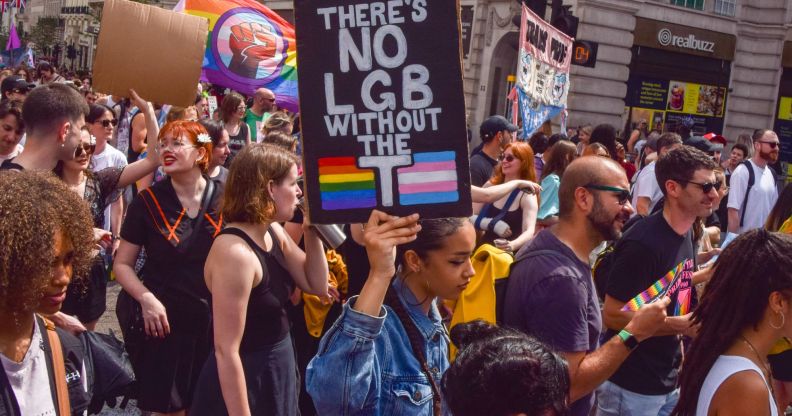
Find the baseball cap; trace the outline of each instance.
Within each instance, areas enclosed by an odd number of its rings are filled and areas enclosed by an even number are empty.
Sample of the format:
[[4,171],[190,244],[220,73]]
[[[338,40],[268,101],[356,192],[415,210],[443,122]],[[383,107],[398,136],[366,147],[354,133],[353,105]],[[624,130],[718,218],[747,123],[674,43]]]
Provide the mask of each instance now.
[[483,142],[487,142],[501,131],[507,131],[514,132],[518,130],[518,127],[508,121],[505,117],[499,115],[489,116],[486,120],[484,120],[480,126],[480,137]]
[[29,83],[21,77],[12,75],[5,78],[0,85],[0,92],[4,98],[6,93],[13,90],[24,90],[28,91],[34,88],[36,84]]
[[714,143],[719,143],[724,146],[728,143],[725,137],[716,133],[711,132],[706,134],[701,137],[703,137],[707,140]]
[[709,154],[723,149],[723,145],[718,143],[714,143],[708,140],[701,136],[692,136],[687,140],[685,144],[689,146],[693,147],[702,151]]

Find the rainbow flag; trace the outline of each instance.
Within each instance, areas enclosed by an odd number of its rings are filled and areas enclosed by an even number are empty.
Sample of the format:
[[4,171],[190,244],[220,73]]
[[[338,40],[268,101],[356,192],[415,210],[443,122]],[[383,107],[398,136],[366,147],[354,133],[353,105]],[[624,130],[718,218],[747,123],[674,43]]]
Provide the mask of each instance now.
[[454,202],[459,200],[458,186],[456,166],[456,153],[452,151],[444,151],[440,152],[413,153],[414,164],[409,167],[397,169],[397,176],[399,191],[400,205],[412,205],[442,203]]
[[320,196],[323,210],[336,210],[360,208],[373,208],[377,206],[377,198],[374,171],[370,169],[359,169],[356,165],[356,157],[328,157],[318,159],[319,170]]
[[264,87],[275,92],[277,105],[293,111],[298,111],[296,43],[294,27],[271,10],[255,0],[182,0],[175,6],[174,11],[207,18],[209,22],[209,33],[202,68],[202,80],[250,95],[258,88]]
[[681,274],[684,268],[685,261],[683,261],[667,273],[646,290],[642,292],[626,303],[622,309],[622,311],[637,311],[644,305],[652,302],[664,295],[674,282]]

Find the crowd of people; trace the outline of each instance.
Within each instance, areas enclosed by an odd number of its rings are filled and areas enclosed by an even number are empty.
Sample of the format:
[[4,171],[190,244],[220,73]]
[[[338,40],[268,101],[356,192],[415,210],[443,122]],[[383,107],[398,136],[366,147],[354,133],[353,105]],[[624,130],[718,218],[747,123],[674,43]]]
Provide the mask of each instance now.
[[[105,310],[109,278],[122,286],[116,310],[136,380],[132,394],[140,409],[159,415],[486,415],[782,415],[792,397],[792,187],[780,188],[772,166],[778,162],[780,143],[775,131],[761,129],[736,139],[726,155],[726,138],[718,134],[695,135],[687,128],[649,132],[640,122],[621,137],[611,125],[582,126],[562,134],[521,136],[518,127],[499,115],[487,118],[479,127],[482,143],[470,152],[472,217],[423,219],[417,214],[399,217],[374,209],[367,223],[341,225],[343,244],[333,244],[303,213],[299,122],[296,115],[277,108],[277,95],[263,87],[249,97],[201,84],[193,106],[182,108],[148,102],[131,89],[126,97],[101,95],[90,88],[90,79],[75,83],[44,62],[33,71],[0,72],[0,214],[0,358],[0,415],[86,414],[92,392],[89,359],[74,335],[93,330]],[[218,98],[218,111],[209,111],[210,94]]]

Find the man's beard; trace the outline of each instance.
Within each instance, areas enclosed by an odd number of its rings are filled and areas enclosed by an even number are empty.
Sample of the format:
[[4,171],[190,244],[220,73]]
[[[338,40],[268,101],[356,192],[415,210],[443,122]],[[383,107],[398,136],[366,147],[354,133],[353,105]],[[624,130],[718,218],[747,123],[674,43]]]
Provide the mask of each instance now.
[[767,152],[761,151],[759,153],[760,157],[765,160],[770,162],[771,163],[775,163],[778,159],[779,153],[776,149],[776,151]]
[[[587,218],[591,227],[600,235],[603,241],[612,241],[620,238],[622,234],[621,228],[629,218],[629,215],[624,215],[623,210],[619,210],[618,214],[613,216],[607,212],[607,211],[601,203],[598,197],[595,197],[592,212],[587,215]],[[617,228],[616,221],[621,219],[621,226]]]

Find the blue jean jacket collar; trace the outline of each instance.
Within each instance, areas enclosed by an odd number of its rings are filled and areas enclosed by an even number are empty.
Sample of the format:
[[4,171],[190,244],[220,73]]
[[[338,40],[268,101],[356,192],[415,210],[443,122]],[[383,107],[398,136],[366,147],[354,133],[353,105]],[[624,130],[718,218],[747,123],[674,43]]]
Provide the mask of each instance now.
[[428,315],[424,314],[418,300],[401,277],[395,276],[392,285],[399,298],[404,304],[410,316],[425,339],[430,340],[437,335],[448,338],[447,332],[441,318],[437,305],[437,299],[433,299]]

